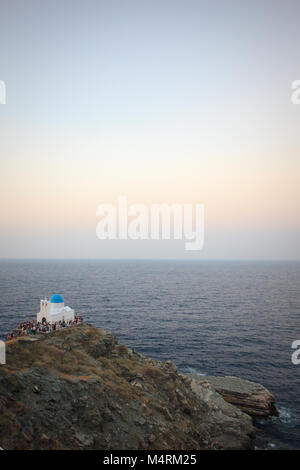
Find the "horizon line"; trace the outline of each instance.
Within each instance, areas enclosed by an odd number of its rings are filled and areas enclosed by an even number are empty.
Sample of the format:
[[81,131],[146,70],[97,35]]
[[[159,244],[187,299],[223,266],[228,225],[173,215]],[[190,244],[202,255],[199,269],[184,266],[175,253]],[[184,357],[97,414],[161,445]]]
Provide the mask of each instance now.
[[208,258],[198,259],[176,258],[122,258],[94,258],[96,257],[88,258],[79,258],[73,257],[61,258],[63,257],[57,258],[27,257],[25,258],[0,258],[0,262],[3,261],[180,261],[195,262],[218,261],[230,261],[265,262],[300,262],[300,257],[299,259],[277,258]]

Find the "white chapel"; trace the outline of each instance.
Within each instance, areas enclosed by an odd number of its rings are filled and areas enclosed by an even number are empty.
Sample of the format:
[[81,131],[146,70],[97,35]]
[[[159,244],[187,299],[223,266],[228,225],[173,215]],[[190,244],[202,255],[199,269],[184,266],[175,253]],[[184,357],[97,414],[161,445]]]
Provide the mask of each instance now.
[[52,323],[61,321],[65,321],[74,320],[75,315],[74,310],[69,307],[64,305],[64,300],[62,296],[58,294],[54,294],[49,301],[47,298],[40,301],[40,311],[37,315],[37,321],[40,322],[46,321]]

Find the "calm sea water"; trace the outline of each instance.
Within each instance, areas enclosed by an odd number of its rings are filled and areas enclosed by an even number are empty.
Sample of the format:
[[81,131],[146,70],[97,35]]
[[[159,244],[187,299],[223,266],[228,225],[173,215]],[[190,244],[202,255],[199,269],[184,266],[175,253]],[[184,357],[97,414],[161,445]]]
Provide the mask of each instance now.
[[216,375],[235,375],[262,383],[276,395],[281,417],[267,420],[260,423],[276,448],[300,448],[300,367],[291,363],[291,344],[293,340],[300,339],[299,300],[300,262],[225,262],[145,261],[40,261],[0,261],[0,335],[14,328],[19,320],[38,311],[40,298],[57,293],[62,294],[66,304],[83,314],[86,321],[115,333],[121,343],[125,343],[143,353],[162,360],[172,359],[182,371]]

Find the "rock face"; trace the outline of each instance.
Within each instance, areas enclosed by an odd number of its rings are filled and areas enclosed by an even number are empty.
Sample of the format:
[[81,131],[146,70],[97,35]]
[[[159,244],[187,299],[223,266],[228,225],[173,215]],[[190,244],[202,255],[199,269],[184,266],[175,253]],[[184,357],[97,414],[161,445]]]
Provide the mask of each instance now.
[[201,384],[198,380],[179,373],[172,361],[163,362],[148,358],[118,343],[114,335],[89,325],[81,325],[54,332],[44,337],[40,336],[38,341],[13,341],[7,344],[7,365],[0,365],[0,446],[5,449],[102,449],[106,450],[129,449],[251,449],[254,431],[251,418],[234,406],[226,402],[214,389]]
[[252,439],[254,438],[254,429],[252,419],[246,414],[242,412],[237,408],[224,400],[220,394],[210,387],[203,386],[198,381],[196,375],[196,379],[192,377],[191,384],[192,389],[195,393],[206,406],[208,416],[207,425],[209,434],[217,443],[219,448],[232,450],[239,449],[246,449],[251,448]]
[[206,376],[204,377],[193,375],[194,380],[199,384],[205,387],[209,387],[219,393],[223,397],[225,401],[237,407],[245,413],[255,418],[267,417],[273,415],[279,415],[274,405],[275,397],[263,386],[257,383],[231,376],[219,377]]

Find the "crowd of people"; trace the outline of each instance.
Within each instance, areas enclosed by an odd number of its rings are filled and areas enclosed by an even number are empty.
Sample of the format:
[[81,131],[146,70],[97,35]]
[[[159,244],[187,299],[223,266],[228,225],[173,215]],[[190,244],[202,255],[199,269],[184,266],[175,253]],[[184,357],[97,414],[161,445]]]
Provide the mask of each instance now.
[[83,323],[83,318],[79,315],[75,315],[74,320],[64,321],[64,320],[52,323],[45,320],[41,322],[38,322],[33,319],[29,320],[19,323],[17,329],[13,330],[12,332],[7,334],[7,342],[17,337],[22,336],[34,335],[41,334],[45,334],[62,329],[68,327],[76,326]]

